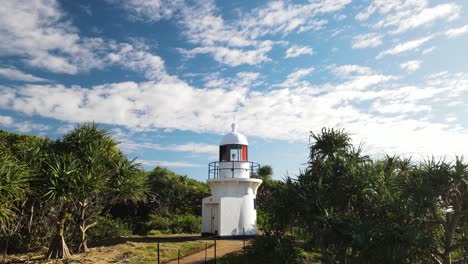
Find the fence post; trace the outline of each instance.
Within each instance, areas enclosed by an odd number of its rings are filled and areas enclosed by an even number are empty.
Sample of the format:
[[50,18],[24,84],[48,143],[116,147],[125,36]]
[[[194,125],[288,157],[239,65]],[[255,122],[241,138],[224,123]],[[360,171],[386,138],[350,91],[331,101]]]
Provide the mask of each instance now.
[[180,263],[180,249],[178,249],[178,264]]
[[217,248],[216,239],[215,237],[214,244],[214,263],[216,264],[217,260],[216,259],[216,250]]
[[158,242],[157,245],[157,260],[158,262],[156,263],[160,264],[160,242]]

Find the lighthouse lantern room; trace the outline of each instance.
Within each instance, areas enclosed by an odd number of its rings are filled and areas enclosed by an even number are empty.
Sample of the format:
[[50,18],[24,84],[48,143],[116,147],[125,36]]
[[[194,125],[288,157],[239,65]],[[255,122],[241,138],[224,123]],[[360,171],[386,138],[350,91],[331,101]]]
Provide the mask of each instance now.
[[209,166],[207,183],[211,191],[211,196],[207,197],[202,200],[202,235],[216,235],[222,237],[249,236],[256,235],[256,195],[258,187],[262,184],[262,180],[254,177],[258,171],[259,165],[260,164],[248,161],[248,142],[245,136],[236,131],[236,125],[232,123],[232,131],[223,137],[219,147],[219,161],[210,163]]

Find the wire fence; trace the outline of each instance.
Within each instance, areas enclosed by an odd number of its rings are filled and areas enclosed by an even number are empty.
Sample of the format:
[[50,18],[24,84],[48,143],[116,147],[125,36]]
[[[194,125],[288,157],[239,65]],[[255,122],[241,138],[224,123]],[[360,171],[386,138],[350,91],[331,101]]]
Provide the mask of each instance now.
[[[246,249],[247,237],[243,235],[241,238],[231,239],[218,239],[218,237],[209,237],[202,240],[206,241],[202,250],[197,251],[191,253],[187,255],[183,255],[180,249],[178,249],[177,254],[177,258],[168,260],[163,260],[161,257],[161,245],[167,242],[157,242],[157,261],[156,263],[160,264],[201,263],[208,263],[213,264],[219,263],[220,259],[225,253],[227,247],[232,246],[233,242],[237,243],[233,248],[238,250],[233,250],[238,252],[245,257],[247,253]],[[218,254],[218,249],[221,245],[222,252],[220,257]],[[242,240],[242,244],[239,244],[240,240]]]

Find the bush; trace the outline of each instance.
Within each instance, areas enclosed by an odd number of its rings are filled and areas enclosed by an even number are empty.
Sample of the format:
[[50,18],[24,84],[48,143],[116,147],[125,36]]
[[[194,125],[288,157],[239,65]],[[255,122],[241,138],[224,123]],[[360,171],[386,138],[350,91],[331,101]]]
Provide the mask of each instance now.
[[177,215],[173,217],[171,227],[171,231],[174,233],[197,233],[201,232],[201,217],[190,214],[187,214],[183,215]]
[[269,214],[264,211],[260,209],[258,209],[257,212],[257,226],[259,230],[262,230],[268,227],[269,219]]
[[292,237],[287,236],[283,234],[265,231],[265,235],[258,236],[255,238],[250,249],[252,254],[257,255],[264,259],[266,263],[302,263],[303,250],[296,245]]
[[151,214],[148,221],[137,228],[137,233],[141,235],[156,234],[155,230],[162,231],[159,233],[197,233],[201,232],[201,217],[190,214],[178,215],[172,215],[167,217],[158,215]]
[[111,218],[107,217],[98,217],[98,224],[94,227],[89,229],[89,240],[98,240],[110,238],[130,235],[132,234],[131,230],[127,224],[122,220],[118,218],[116,219]]
[[151,230],[158,230],[165,231],[169,230],[171,223],[172,222],[170,218],[153,214],[152,213],[149,217],[149,221],[145,224],[146,233]]
[[6,246],[7,241],[8,242],[8,246],[7,253],[13,253],[26,252],[27,247],[29,242],[27,238],[22,237],[20,234],[6,235],[2,234],[4,235],[0,235],[0,248],[3,252]]

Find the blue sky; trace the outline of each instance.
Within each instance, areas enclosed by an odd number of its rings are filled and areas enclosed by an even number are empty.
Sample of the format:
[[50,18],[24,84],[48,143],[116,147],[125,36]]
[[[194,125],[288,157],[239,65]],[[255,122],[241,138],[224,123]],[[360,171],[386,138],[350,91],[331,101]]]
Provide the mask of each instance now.
[[239,1],[129,0],[77,1],[36,0],[5,0],[0,7],[0,129],[55,138],[71,130],[77,123],[94,120],[109,130],[121,143],[121,148],[131,157],[138,157],[148,170],[159,164],[198,180],[207,179],[207,164],[217,158],[217,146],[223,134],[228,133],[235,111],[239,131],[249,138],[249,158],[253,161],[271,165],[277,178],[296,174],[306,161],[309,131],[319,132],[322,127],[344,128],[350,132],[355,143],[365,142],[365,152],[377,158],[385,153],[412,156],[417,160],[431,155],[452,159],[456,155],[468,155],[468,1],[446,1],[414,0],[389,1],[385,0]]

